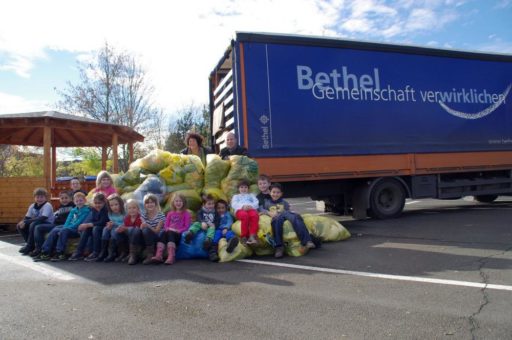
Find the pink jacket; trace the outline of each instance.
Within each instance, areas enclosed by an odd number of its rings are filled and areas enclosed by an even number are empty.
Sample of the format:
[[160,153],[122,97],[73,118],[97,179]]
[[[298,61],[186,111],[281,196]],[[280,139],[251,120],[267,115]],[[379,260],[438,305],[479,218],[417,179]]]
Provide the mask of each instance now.
[[166,220],[164,226],[164,231],[171,230],[181,233],[187,230],[191,223],[191,217],[189,212],[186,210],[181,212],[179,211],[170,211],[167,215]]

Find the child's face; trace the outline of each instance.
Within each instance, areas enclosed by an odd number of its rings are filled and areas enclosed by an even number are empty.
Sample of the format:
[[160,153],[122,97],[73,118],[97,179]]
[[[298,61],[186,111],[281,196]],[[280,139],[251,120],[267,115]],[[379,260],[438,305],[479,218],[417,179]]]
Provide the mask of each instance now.
[[269,185],[270,187],[270,182],[266,180],[258,180],[257,184],[258,186],[259,191],[263,193],[267,193],[268,191]]
[[139,214],[139,210],[138,205],[134,204],[131,204],[127,206],[127,211],[128,215],[132,216],[133,217],[137,216]]
[[178,197],[177,196],[174,200],[174,208],[177,210],[182,210],[184,205],[182,199]]
[[105,188],[109,187],[110,185],[111,187],[111,182],[110,178],[106,177],[103,177],[100,182],[102,187]]
[[270,192],[271,199],[275,201],[281,198],[282,196],[282,191],[278,188],[272,188]]
[[39,205],[47,201],[47,199],[45,195],[35,195],[34,197],[34,201]]
[[101,210],[105,205],[104,201],[100,200],[94,200],[94,206],[97,211]]
[[74,179],[70,181],[70,186],[73,191],[76,191],[80,189],[81,187],[81,185],[79,181],[80,180]]
[[222,204],[218,204],[216,210],[219,215],[224,215],[226,213],[227,209],[226,205],[221,203]]
[[206,210],[213,210],[215,206],[215,201],[211,200],[207,200],[204,204],[205,205],[203,205]]
[[66,205],[70,203],[71,199],[72,198],[68,195],[66,194],[63,194],[59,195],[59,200],[61,205]]
[[144,204],[145,210],[148,211],[154,211],[156,208],[156,203],[152,200],[147,200]]
[[75,196],[74,198],[74,202],[76,206],[80,208],[80,207],[84,206],[86,199],[82,196]]
[[242,185],[240,186],[239,187],[239,192],[243,194],[245,193],[249,193],[248,192],[249,189],[247,185]]
[[120,207],[119,202],[115,199],[113,199],[109,201],[109,205],[111,209],[111,211],[115,213],[119,213],[120,211]]

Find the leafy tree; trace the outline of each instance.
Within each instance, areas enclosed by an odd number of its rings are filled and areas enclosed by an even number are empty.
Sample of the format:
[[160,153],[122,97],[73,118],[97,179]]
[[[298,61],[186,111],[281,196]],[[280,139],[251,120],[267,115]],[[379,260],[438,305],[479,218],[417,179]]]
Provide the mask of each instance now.
[[0,175],[3,177],[11,177],[30,176],[39,177],[43,176],[43,168],[41,165],[43,162],[43,155],[39,153],[40,149],[32,147],[22,147],[7,145],[0,145]]
[[209,146],[211,137],[209,113],[206,106],[198,106],[193,104],[177,112],[179,117],[176,121],[169,123],[169,131],[170,131],[165,144],[165,150],[178,153],[181,150],[186,147],[185,143],[185,139],[187,132],[192,131],[198,133],[204,137],[204,144]]
[[[148,82],[145,70],[134,56],[126,52],[118,52],[106,42],[103,47],[96,53],[94,59],[88,63],[82,63],[78,66],[80,77],[78,84],[67,83],[67,88],[59,92],[61,99],[56,105],[61,109],[70,113],[79,113],[87,117],[106,122],[129,126],[144,135],[152,130],[156,125],[161,124],[162,112],[152,103],[153,88]],[[123,158],[128,159],[127,146],[123,146],[121,154]],[[125,161],[123,169],[127,170]],[[153,134],[147,134],[151,138]]]

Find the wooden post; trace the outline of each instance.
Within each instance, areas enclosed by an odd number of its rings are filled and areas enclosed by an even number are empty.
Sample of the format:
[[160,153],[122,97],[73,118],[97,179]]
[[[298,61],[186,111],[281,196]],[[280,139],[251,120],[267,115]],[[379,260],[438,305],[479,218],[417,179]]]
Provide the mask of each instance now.
[[52,177],[51,168],[51,142],[52,138],[51,128],[47,126],[44,126],[43,138],[44,154],[44,168],[45,186],[47,190],[51,190],[51,175]]
[[[56,149],[57,147],[52,142],[52,156],[51,161],[52,159],[51,168],[52,168],[51,175],[51,186],[52,188],[56,186],[56,170],[57,166]],[[53,136],[53,130],[52,132],[52,138]]]
[[107,151],[106,146],[102,146],[102,164],[101,166],[102,170],[106,170],[107,155]]
[[128,163],[131,164],[134,160],[134,147],[133,142],[129,142],[128,144],[129,158]]
[[118,134],[116,133],[115,132],[112,136],[112,148],[113,166],[113,170],[112,172],[116,174],[119,172],[118,163]]

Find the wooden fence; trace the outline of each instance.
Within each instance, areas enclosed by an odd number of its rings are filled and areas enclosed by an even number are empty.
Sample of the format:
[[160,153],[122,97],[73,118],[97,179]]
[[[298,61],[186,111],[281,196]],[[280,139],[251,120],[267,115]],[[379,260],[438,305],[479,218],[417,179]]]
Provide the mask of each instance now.
[[26,213],[29,205],[34,202],[33,193],[34,189],[38,187],[44,187],[45,181],[43,177],[8,177],[4,178],[0,178],[0,224],[14,224],[22,220]]

